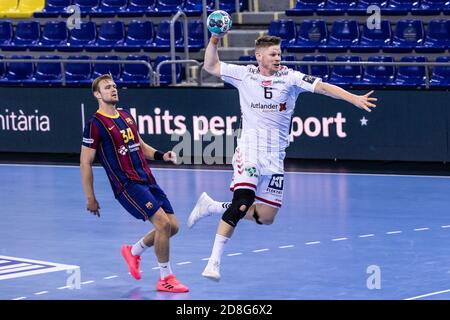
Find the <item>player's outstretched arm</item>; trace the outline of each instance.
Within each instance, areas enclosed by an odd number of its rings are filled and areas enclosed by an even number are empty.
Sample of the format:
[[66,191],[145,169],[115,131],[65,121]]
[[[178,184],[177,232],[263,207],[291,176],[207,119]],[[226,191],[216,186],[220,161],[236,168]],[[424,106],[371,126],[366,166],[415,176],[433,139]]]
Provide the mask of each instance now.
[[87,210],[100,218],[100,207],[94,193],[93,180],[92,164],[95,158],[96,150],[88,147],[82,146],[80,158],[80,170],[83,189],[86,196],[87,202]]
[[346,101],[352,104],[361,109],[371,112],[371,109],[377,106],[370,101],[377,101],[377,98],[369,96],[374,92],[373,90],[364,95],[356,95],[349,92],[337,86],[328,83],[318,82],[315,87],[314,92],[326,95],[332,97],[336,99],[341,99]]
[[204,69],[209,73],[217,77],[220,77],[220,62],[218,54],[218,44],[220,40],[221,39],[215,36],[212,36],[205,51],[204,62]]

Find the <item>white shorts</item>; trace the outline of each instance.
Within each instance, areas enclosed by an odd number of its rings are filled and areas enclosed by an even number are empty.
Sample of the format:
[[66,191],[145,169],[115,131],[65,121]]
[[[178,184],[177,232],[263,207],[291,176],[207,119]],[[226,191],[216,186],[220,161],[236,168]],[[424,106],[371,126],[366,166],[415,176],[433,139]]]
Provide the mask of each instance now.
[[267,154],[263,156],[258,157],[251,152],[245,151],[241,148],[237,147],[232,161],[234,171],[233,178],[229,189],[233,192],[238,189],[247,189],[254,190],[256,195],[255,203],[262,203],[276,208],[280,208],[282,204],[284,179],[284,170],[282,164],[285,156],[285,152],[276,153],[271,155]]

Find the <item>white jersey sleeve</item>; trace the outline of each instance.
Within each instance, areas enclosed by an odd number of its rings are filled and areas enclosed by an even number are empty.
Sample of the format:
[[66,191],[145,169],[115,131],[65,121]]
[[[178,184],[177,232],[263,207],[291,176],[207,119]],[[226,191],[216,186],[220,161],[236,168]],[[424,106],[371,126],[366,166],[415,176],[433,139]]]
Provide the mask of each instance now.
[[307,75],[297,71],[293,71],[292,74],[292,84],[300,89],[300,92],[308,91],[309,92],[314,92],[315,87],[318,82],[321,81],[321,78],[312,76],[311,75]]
[[225,82],[229,83],[237,88],[239,87],[245,75],[247,70],[246,66],[237,65],[224,63],[225,62],[220,62],[220,69],[221,79]]

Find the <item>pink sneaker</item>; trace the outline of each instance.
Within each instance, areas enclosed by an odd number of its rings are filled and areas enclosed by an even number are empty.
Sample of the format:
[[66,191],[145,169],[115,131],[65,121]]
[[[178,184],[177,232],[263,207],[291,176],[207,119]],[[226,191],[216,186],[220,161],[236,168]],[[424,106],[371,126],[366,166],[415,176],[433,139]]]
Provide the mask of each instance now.
[[188,288],[177,280],[174,274],[170,274],[170,275],[163,279],[159,279],[156,288],[159,291],[164,291],[168,292],[179,293],[188,292],[189,290]]
[[131,250],[132,246],[130,245],[122,245],[121,249],[121,253],[127,264],[129,269],[129,271],[134,278],[138,280],[141,279],[140,266],[141,257],[132,255]]

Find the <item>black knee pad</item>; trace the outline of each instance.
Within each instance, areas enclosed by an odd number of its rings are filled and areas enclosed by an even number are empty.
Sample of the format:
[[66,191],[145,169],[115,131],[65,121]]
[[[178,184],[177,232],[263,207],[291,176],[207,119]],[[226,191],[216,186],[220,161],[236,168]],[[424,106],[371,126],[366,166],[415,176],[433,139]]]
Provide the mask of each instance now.
[[[234,193],[232,202],[229,208],[225,212],[222,217],[222,220],[234,227],[236,226],[239,221],[244,217],[250,207],[254,203],[255,197],[255,193],[253,190],[245,189],[237,189]],[[242,206],[245,206],[244,210],[240,210]]]

